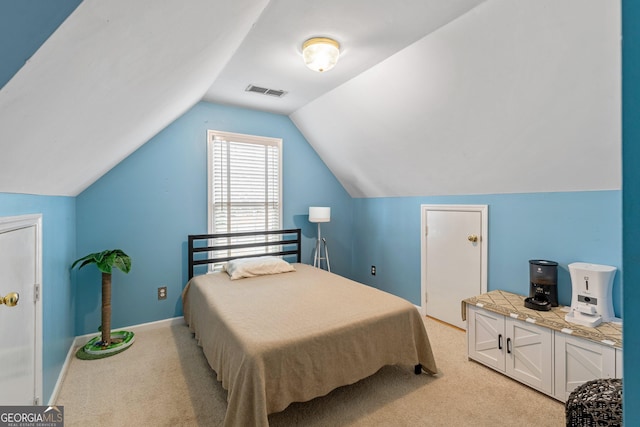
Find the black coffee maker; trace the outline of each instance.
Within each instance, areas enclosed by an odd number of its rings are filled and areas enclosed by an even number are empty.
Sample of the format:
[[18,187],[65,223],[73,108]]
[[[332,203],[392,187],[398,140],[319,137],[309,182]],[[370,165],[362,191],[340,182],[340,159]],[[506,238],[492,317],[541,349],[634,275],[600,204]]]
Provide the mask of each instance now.
[[536,310],[547,311],[554,307],[558,307],[557,288],[557,271],[558,263],[553,261],[541,260],[529,260],[530,282],[530,288],[529,297],[524,300],[525,307]]

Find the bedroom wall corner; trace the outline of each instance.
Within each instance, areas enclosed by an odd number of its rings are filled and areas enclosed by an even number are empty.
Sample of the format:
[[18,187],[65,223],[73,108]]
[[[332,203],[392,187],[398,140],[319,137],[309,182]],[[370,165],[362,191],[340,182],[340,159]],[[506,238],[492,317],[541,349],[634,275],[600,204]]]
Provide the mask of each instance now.
[[[354,259],[353,268],[355,279],[405,298],[417,305],[421,305],[420,291],[421,277],[420,204],[489,204],[489,225],[488,290],[500,289],[523,295],[528,295],[528,259],[551,259],[560,263],[558,290],[560,304],[571,304],[571,284],[567,268],[568,263],[579,261],[611,265],[618,268],[613,287],[614,310],[617,316],[622,316],[622,257],[621,190],[605,191],[536,193],[361,199],[354,199],[354,217],[359,218],[354,224]],[[370,265],[377,265],[376,277],[369,274]]]
[[[115,328],[182,316],[181,293],[187,279],[187,235],[207,233],[206,135],[208,129],[283,138],[283,228],[301,228],[303,233],[303,263],[311,263],[316,233],[316,226],[308,222],[308,206],[324,205],[332,207],[331,223],[323,224],[322,233],[329,243],[333,270],[346,276],[351,275],[351,216],[352,202],[351,198],[287,116],[200,102],[106,174],[77,197],[77,249],[79,256],[110,248],[120,248],[132,257],[132,268],[128,276],[116,270],[113,279],[112,321]],[[99,293],[100,279],[96,269],[84,269],[73,276],[77,286],[76,335],[95,332],[100,322]],[[168,286],[168,299],[157,301],[157,288],[161,286]]]

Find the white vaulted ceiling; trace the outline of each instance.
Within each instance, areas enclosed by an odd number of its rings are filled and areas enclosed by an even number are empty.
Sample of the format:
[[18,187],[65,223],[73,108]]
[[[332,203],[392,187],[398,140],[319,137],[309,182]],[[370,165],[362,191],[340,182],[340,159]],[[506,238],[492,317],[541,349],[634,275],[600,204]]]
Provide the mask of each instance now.
[[[327,0],[318,2],[294,0],[272,0],[232,58],[204,96],[205,100],[244,106],[288,115],[327,92],[352,79],[392,55],[464,14],[485,0],[404,0],[391,2],[387,0]],[[342,45],[339,66],[326,73],[319,73],[309,70],[303,65],[301,47],[304,41],[315,36],[328,36],[337,40]],[[243,91],[248,84],[287,91],[287,95],[279,100]]]
[[[620,3],[608,0],[426,0],[380,1],[223,0],[165,1],[85,0],[0,91],[0,192],[76,195],[201,99],[288,115],[352,196],[363,197],[620,189]],[[303,67],[300,50],[302,42],[312,36],[331,36],[340,42],[343,54],[334,70],[317,74]],[[249,84],[287,91],[281,99],[244,91]]]
[[485,3],[348,82],[297,110],[290,116],[353,197],[409,196],[602,190],[621,189],[621,132],[620,11],[618,2],[569,0],[494,0]]
[[61,195],[76,195],[199,101],[240,45],[269,0],[239,0],[227,1],[193,0],[187,4],[180,0],[158,2],[154,0],[84,0],[0,92],[0,192],[14,192]]

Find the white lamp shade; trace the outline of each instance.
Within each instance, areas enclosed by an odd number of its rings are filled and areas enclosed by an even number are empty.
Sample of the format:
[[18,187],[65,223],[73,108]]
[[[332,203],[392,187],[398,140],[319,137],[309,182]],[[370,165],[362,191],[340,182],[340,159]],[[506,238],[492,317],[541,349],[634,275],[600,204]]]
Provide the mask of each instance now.
[[309,221],[314,223],[323,222],[330,222],[330,213],[331,207],[309,207]]

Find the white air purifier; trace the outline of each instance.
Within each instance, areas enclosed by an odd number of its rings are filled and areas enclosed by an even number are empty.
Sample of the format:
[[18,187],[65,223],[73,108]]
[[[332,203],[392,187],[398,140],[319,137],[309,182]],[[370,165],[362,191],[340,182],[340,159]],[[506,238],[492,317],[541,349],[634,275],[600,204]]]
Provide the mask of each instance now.
[[612,299],[612,285],[617,268],[610,266],[577,262],[568,265],[572,284],[572,300],[570,312],[565,317],[565,321],[589,327],[596,327],[602,322],[620,321],[614,314]]

